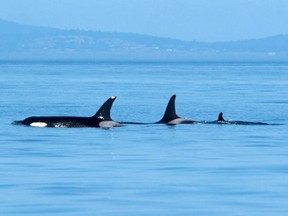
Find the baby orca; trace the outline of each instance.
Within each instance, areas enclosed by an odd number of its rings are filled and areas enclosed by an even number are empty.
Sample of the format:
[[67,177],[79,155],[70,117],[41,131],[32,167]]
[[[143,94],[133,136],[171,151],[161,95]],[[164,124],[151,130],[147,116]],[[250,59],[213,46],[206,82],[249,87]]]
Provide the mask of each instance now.
[[215,121],[210,123],[224,124],[239,125],[270,125],[267,123],[260,122],[256,122],[240,121],[228,121],[224,120],[223,114],[221,111],[218,116],[218,119]]
[[192,124],[197,122],[189,119],[188,119],[180,117],[176,114],[175,103],[176,95],[173,95],[170,99],[168,103],[164,114],[161,120],[157,122],[154,123],[157,124],[166,124],[170,125],[185,124]]
[[110,115],[110,111],[113,103],[116,98],[117,97],[113,96],[108,99],[92,117],[83,117],[61,116],[35,116],[29,117],[21,121],[16,121],[12,123],[15,124],[19,124],[28,126],[39,127],[59,127],[70,128],[89,127],[110,128],[115,127],[122,126],[121,124],[112,120]]

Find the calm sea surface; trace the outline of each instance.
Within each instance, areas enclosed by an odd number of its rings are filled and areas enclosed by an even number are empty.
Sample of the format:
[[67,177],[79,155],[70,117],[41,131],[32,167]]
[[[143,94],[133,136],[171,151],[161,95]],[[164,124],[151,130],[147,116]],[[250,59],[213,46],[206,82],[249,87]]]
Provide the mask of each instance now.
[[[90,62],[0,62],[0,215],[7,216],[57,215],[61,216],[98,215],[146,215],[214,215],[224,216],[239,215],[286,215],[288,211],[288,64],[280,63],[200,63]],[[112,118],[117,121],[154,122],[160,120],[169,99],[173,94],[177,94],[176,107],[178,115],[195,120],[216,120],[218,113],[222,111],[225,119],[273,123],[282,125],[254,126],[250,125],[208,125],[203,124],[168,126],[164,125],[129,125],[119,128],[110,129],[88,128],[38,128],[10,125],[13,120],[21,120],[29,116],[40,115],[92,116],[107,98],[113,95],[117,96],[111,112]]]

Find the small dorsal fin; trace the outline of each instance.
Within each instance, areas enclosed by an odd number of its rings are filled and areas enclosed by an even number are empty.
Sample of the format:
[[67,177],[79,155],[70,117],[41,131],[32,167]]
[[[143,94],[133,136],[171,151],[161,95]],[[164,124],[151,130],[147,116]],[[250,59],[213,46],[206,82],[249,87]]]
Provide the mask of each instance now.
[[221,111],[218,116],[218,120],[216,121],[225,121],[223,117],[223,113]]
[[110,111],[113,103],[116,98],[116,96],[112,96],[114,97],[110,97],[99,109],[94,116],[91,117],[93,118],[97,118],[99,119],[111,121],[112,120],[110,115]]
[[176,95],[173,95],[170,99],[167,105],[166,110],[164,114],[164,115],[160,121],[156,122],[157,123],[167,123],[177,118],[181,118],[176,114],[175,103]]

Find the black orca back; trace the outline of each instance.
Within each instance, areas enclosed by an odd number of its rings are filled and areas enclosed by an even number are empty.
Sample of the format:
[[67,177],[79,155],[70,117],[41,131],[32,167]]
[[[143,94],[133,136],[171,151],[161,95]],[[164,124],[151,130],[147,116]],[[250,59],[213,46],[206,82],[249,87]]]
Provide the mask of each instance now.
[[115,95],[114,97],[110,97],[99,109],[94,116],[90,117],[85,117],[63,116],[35,116],[29,117],[21,121],[14,121],[13,124],[19,124],[38,127],[70,127],[68,128],[75,127],[96,127],[109,128],[118,126],[122,125],[116,122],[115,122],[111,119],[110,112],[113,103],[116,98]]
[[223,113],[221,111],[218,116],[218,120],[213,122],[216,122],[218,124],[224,124],[239,125],[269,125],[268,123],[258,122],[241,121],[230,121],[232,120],[225,121],[223,117]]

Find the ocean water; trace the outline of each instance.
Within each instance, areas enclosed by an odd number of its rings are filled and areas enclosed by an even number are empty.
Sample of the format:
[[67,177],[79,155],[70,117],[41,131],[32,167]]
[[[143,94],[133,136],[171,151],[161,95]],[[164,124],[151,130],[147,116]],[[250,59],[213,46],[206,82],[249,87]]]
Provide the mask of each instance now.
[[[132,62],[13,62],[0,62],[0,216],[57,215],[61,216],[86,215],[166,215],[210,215],[287,215],[288,209],[288,63],[254,63]],[[11,125],[12,121],[35,115],[48,115],[92,116],[107,98],[117,96],[111,111],[112,118],[116,121],[154,122],[160,120],[169,99],[173,94],[177,94],[176,107],[178,115],[195,120],[216,120],[219,112],[223,111],[225,119],[262,122],[280,125],[216,125],[200,124],[171,126],[163,125],[127,125],[123,127],[110,129],[88,128],[40,128]]]

